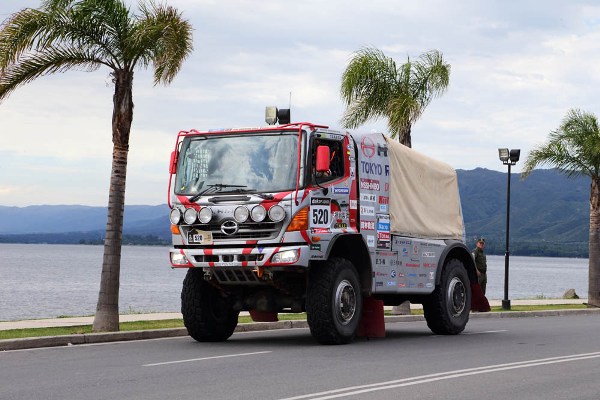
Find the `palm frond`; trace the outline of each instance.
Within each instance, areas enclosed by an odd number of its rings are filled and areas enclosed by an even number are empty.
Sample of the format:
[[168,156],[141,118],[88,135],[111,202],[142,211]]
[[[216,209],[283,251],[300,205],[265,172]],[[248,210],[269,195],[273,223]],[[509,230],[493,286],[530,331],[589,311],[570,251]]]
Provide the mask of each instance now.
[[569,177],[584,175],[594,178],[598,176],[600,169],[600,133],[596,117],[592,114],[583,112],[577,109],[572,109],[567,114],[558,129],[553,131],[549,134],[547,142],[537,146],[528,154],[521,176],[525,179],[536,167],[545,166],[556,167]]
[[40,76],[58,72],[63,72],[72,69],[78,69],[88,71],[92,71],[98,69],[103,63],[95,57],[94,53],[88,52],[83,49],[53,47],[47,48],[45,52],[33,54],[21,59],[18,63],[12,64],[0,74],[0,100],[6,97],[16,88],[35,79]]
[[398,73],[395,62],[390,58],[385,56],[380,50],[371,48],[363,48],[355,53],[342,77],[341,92],[342,99],[347,104],[347,109],[342,118],[342,123],[347,127],[356,127],[372,118],[379,118],[384,115],[390,99],[398,87],[397,77]]
[[170,83],[179,71],[184,61],[191,53],[193,49],[192,40],[192,28],[190,23],[173,7],[155,4],[151,1],[150,6],[140,5],[141,15],[134,26],[130,44],[132,54],[143,65],[154,64],[154,83]]

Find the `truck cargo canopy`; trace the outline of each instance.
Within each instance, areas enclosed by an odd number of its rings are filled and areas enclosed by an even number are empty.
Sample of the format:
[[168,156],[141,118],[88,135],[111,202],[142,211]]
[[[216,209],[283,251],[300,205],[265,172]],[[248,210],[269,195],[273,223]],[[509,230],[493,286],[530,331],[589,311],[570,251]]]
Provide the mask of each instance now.
[[463,240],[464,228],[458,188],[457,174],[451,166],[428,157],[385,136],[389,152],[390,176],[389,201],[391,232],[405,236],[423,238],[452,239]]

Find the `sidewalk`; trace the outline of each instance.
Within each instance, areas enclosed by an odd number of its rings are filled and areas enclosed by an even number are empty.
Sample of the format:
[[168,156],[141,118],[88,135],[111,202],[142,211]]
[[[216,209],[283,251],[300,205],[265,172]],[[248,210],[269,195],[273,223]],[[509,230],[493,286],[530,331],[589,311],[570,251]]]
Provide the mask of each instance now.
[[[93,323],[94,316],[87,317],[73,317],[63,318],[10,321],[0,322],[0,330],[24,329],[35,328],[60,327],[70,326],[89,325]],[[182,319],[181,313],[171,312],[164,312],[162,313],[134,314],[124,314],[120,315],[120,322],[147,321],[173,319]],[[557,304],[583,304],[587,302],[587,299],[534,299],[530,300],[511,300],[511,305],[515,306],[520,305],[534,305]],[[502,300],[489,300],[491,306],[501,306]],[[420,304],[412,304],[410,309],[418,309],[422,308]],[[386,309],[391,309],[391,307],[386,307]]]

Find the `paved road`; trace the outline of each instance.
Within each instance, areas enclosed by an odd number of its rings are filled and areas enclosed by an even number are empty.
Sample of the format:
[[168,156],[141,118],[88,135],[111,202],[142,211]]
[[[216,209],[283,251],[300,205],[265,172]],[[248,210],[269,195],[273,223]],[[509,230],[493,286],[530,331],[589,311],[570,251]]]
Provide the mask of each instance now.
[[580,399],[599,400],[600,383],[596,376],[600,366],[600,314],[536,318],[491,318],[471,319],[464,334],[457,336],[436,336],[431,334],[423,321],[388,324],[386,339],[359,340],[348,346],[320,346],[313,341],[307,329],[282,330],[236,334],[226,343],[198,344],[188,337],[0,352],[0,400],[67,399],[255,399],[441,399],[482,400]]

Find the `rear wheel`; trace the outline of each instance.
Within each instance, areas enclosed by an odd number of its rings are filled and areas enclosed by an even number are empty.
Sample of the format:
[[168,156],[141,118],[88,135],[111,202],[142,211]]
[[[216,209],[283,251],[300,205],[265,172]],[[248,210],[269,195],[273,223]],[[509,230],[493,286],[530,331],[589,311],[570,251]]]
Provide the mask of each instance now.
[[425,318],[429,327],[434,333],[446,335],[457,334],[463,331],[468,321],[471,303],[471,296],[470,283],[467,272],[462,262],[457,259],[450,259],[444,266],[440,282],[432,293],[428,297],[427,301],[423,305]]
[[239,312],[233,310],[232,302],[227,298],[216,288],[204,280],[204,275],[202,269],[189,269],[183,283],[181,298],[182,303],[181,307],[184,323],[191,337],[200,342],[214,342],[227,340],[233,333],[237,325]]
[[323,344],[345,344],[350,342],[354,339],[362,313],[362,295],[357,272],[351,262],[342,258],[332,258],[311,268],[306,302],[307,320],[311,333],[316,340]]

